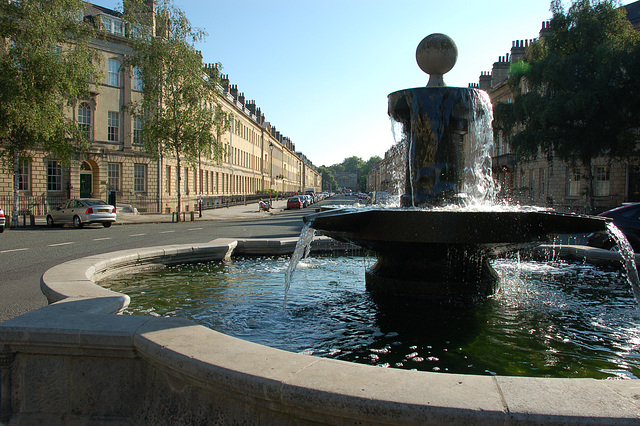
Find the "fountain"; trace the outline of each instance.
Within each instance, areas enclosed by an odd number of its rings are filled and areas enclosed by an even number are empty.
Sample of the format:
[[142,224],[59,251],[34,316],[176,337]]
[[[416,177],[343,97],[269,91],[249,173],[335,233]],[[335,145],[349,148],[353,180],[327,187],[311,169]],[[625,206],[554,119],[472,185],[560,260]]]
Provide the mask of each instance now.
[[405,194],[401,196],[401,209],[340,210],[323,212],[305,218],[312,228],[327,236],[372,250],[378,257],[376,264],[366,272],[366,288],[376,294],[434,299],[453,299],[482,298],[498,291],[498,277],[488,261],[494,257],[540,244],[554,234],[569,233],[589,233],[606,228],[606,222],[604,218],[555,213],[548,211],[520,211],[491,208],[469,208],[470,204],[490,202],[492,195],[489,148],[494,141],[490,127],[491,107],[486,93],[475,88],[454,88],[445,86],[443,76],[456,62],[457,50],[453,41],[444,34],[433,34],[423,39],[416,50],[416,59],[421,69],[431,75],[427,86],[397,91],[388,96],[388,115],[401,124],[405,138],[406,162]]
[[[171,265],[246,256],[292,254],[296,239],[277,238],[271,239],[220,239],[202,244],[165,245],[92,255],[57,265],[44,273],[40,285],[51,305],[0,323],[0,423],[15,424],[116,424],[139,423],[168,424],[248,423],[281,424],[638,424],[640,391],[638,380],[610,380],[463,375],[381,368],[286,352],[234,338],[181,318],[119,315],[129,304],[129,296],[97,286],[98,281],[119,274]],[[375,250],[379,257],[376,267],[367,273],[367,286],[375,292],[443,297],[485,295],[495,290],[496,280],[487,258],[542,241],[553,232],[586,232],[606,226],[601,219],[541,212],[477,211],[435,207],[448,204],[465,205],[469,194],[484,183],[467,179],[465,143],[476,118],[457,109],[477,93],[443,88],[441,74],[435,76],[435,87],[398,92],[389,98],[400,117],[408,110],[411,139],[405,207],[397,211],[326,211],[306,220],[322,233]],[[434,114],[410,115],[427,106],[451,113],[449,130],[432,125]],[[407,316],[410,326],[442,327],[436,314],[427,312],[434,319],[419,321]],[[428,91],[454,94],[430,105]],[[314,246],[335,244],[330,238],[317,238]],[[414,127],[413,118],[428,127]],[[428,42],[424,51],[430,54],[434,49]],[[428,311],[415,304],[412,311]],[[583,256],[584,249],[569,248]],[[469,329],[466,320],[459,327]]]

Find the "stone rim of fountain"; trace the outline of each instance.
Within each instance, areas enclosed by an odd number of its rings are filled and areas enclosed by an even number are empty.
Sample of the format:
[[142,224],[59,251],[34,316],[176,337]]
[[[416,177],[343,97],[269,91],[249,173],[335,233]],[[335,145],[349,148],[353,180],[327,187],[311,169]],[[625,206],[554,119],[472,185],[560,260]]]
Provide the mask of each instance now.
[[[542,423],[633,423],[640,420],[640,384],[634,380],[558,379],[494,376],[480,376],[387,369],[285,352],[229,337],[183,319],[112,315],[126,307],[129,297],[99,287],[93,280],[106,275],[186,260],[223,259],[234,254],[291,253],[296,239],[224,239],[205,244],[163,246],[109,253],[77,259],[49,269],[42,277],[41,288],[53,304],[0,324],[0,349],[4,358],[15,357],[14,369],[34,367],[28,360],[45,356],[80,361],[67,364],[71,367],[81,365],[87,355],[92,359],[103,356],[116,365],[132,360],[153,377],[170,377],[169,382],[163,382],[168,389],[136,389],[142,395],[164,401],[163,393],[176,389],[168,398],[174,404],[156,412],[143,412],[148,420],[194,419],[201,414],[228,421],[305,422],[440,423],[502,423],[519,422]],[[19,420],[28,421],[47,414],[27,412],[29,399],[46,397],[50,387],[22,383],[18,391],[38,393],[34,395],[21,394]],[[69,396],[81,389],[71,385],[54,370],[48,373],[59,379],[56,393]],[[130,370],[110,367],[104,381],[111,381]],[[181,406],[179,397],[187,388],[191,397],[199,395]],[[86,395],[100,394],[84,379]],[[611,257],[614,253],[585,249],[587,253],[596,253]],[[91,415],[81,410],[75,413],[76,419]],[[14,381],[34,375],[20,375],[16,370]],[[175,417],[160,417],[169,409]],[[315,244],[329,244],[326,239],[319,238]],[[224,408],[216,403],[216,398],[223,400]],[[34,366],[50,365],[38,360]],[[144,410],[159,409],[154,404]],[[110,401],[97,401],[108,406]]]

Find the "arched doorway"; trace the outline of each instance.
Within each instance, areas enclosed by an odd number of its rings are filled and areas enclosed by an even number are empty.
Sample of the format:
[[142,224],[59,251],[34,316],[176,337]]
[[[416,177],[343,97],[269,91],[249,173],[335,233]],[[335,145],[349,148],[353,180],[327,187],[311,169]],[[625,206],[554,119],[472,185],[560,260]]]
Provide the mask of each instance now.
[[82,163],[80,170],[80,198],[88,198],[92,197],[93,187],[93,170],[90,164],[86,161]]

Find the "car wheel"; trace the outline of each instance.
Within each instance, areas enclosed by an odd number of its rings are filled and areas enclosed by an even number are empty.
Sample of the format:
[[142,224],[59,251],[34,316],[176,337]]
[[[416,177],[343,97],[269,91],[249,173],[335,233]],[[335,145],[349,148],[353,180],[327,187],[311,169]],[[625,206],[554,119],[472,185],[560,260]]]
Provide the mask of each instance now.
[[53,218],[51,216],[47,216],[46,220],[48,228],[49,227],[53,227],[55,226]]
[[4,231],[4,226],[0,226],[0,233],[3,233]]
[[111,227],[112,223],[110,222],[104,222],[103,225],[104,228],[107,228]]
[[77,229],[79,229],[83,227],[83,224],[79,216],[74,216],[73,221],[73,226]]

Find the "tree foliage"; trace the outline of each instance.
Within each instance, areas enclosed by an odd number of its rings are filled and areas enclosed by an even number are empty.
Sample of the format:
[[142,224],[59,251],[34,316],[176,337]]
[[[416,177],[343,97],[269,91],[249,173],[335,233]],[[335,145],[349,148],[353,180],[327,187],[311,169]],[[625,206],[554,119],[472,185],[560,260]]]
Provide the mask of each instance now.
[[337,182],[333,174],[332,170],[324,166],[319,166],[319,170],[322,175],[322,190],[325,191],[336,190],[338,186]]
[[181,188],[180,179],[182,158],[195,165],[202,155],[211,158],[220,158],[222,150],[219,138],[222,132],[228,129],[228,118],[218,103],[220,94],[219,75],[219,65],[205,69],[200,53],[193,46],[205,37],[205,32],[193,28],[182,10],[174,6],[170,0],[157,1],[155,11],[151,10],[146,0],[127,0],[125,4],[125,18],[132,27],[131,36],[134,54],[129,64],[141,74],[143,83],[143,100],[130,106],[134,115],[143,118],[142,137],[145,148],[151,156],[159,157],[167,152],[176,157],[178,172],[178,213],[180,209]]
[[640,34],[634,31],[626,17],[624,8],[617,7],[616,2],[609,0],[597,1],[577,0],[566,11],[559,0],[550,3],[553,14],[548,34],[529,46],[525,63],[518,63],[511,67],[509,84],[515,93],[513,103],[500,103],[495,106],[494,130],[503,132],[515,152],[523,159],[532,159],[542,154],[550,158],[554,155],[568,164],[583,166],[588,183],[589,203],[593,209],[593,181],[592,160],[597,157],[624,158],[634,152],[636,143],[635,129],[640,121],[640,107],[638,71]]
[[89,47],[89,42],[95,35],[94,28],[83,20],[84,2],[80,0],[22,0],[17,2],[5,1],[0,2],[0,153],[4,167],[14,172],[14,218],[17,218],[17,176],[19,159],[28,160],[35,149],[42,150],[63,163],[67,163],[90,145],[69,111],[78,99],[89,98],[90,82],[101,80],[97,52]]

